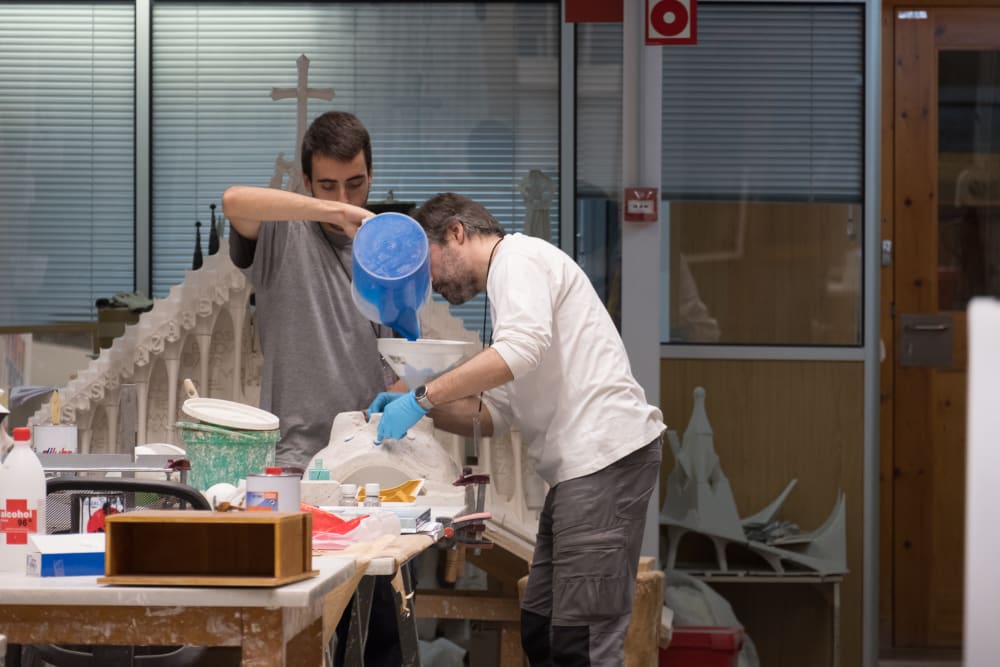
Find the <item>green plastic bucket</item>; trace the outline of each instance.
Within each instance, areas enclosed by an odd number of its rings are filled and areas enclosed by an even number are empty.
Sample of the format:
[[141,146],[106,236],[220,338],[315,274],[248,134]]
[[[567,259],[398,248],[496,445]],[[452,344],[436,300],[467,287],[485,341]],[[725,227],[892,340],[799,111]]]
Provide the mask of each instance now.
[[203,491],[215,484],[224,482],[235,485],[249,474],[259,474],[264,472],[265,467],[274,465],[276,444],[280,438],[280,430],[248,430],[232,429],[203,423],[181,422],[174,424],[182,438],[191,467],[188,479],[191,486]]

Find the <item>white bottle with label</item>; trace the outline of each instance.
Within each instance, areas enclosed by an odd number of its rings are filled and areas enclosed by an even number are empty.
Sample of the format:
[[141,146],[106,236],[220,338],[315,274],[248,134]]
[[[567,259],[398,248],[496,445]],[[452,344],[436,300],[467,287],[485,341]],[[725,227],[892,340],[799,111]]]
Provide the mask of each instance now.
[[349,507],[358,507],[357,496],[357,484],[348,484],[342,483],[340,487],[341,495],[341,499],[340,506]]
[[380,484],[378,483],[370,482],[365,484],[365,497],[363,503],[364,507],[381,507],[380,492]]
[[30,549],[30,534],[46,532],[45,509],[46,483],[43,468],[37,456],[30,446],[31,432],[29,428],[14,428],[14,447],[0,466],[0,571],[26,573],[26,556]]

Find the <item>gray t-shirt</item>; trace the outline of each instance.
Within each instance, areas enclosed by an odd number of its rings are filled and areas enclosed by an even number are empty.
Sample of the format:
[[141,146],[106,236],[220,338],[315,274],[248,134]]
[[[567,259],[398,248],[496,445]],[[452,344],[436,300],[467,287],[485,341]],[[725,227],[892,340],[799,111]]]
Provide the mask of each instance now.
[[230,240],[230,255],[237,267],[244,268],[256,296],[255,322],[261,345],[263,361],[260,407],[279,416],[281,439],[277,446],[277,465],[306,467],[314,455],[328,445],[333,418],[339,413],[366,409],[376,394],[395,378],[386,376],[376,342],[377,335],[391,335],[391,330],[373,324],[359,312],[351,297],[351,239],[327,231],[317,222],[262,222],[257,242],[246,239],[233,230]]

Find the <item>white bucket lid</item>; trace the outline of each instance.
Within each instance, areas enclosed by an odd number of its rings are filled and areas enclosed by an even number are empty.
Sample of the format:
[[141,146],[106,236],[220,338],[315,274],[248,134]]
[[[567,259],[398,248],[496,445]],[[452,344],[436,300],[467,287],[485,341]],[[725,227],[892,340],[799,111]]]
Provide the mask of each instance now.
[[253,430],[274,430],[279,428],[279,420],[277,416],[269,412],[241,403],[220,399],[198,397],[185,400],[182,406],[182,411],[189,416],[207,423],[236,429]]

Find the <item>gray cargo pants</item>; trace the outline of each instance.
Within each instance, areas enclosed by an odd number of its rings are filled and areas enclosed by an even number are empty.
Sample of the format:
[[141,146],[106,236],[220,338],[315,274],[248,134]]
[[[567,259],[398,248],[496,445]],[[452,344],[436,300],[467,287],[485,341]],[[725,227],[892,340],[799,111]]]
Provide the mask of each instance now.
[[624,664],[624,640],[630,617],[647,506],[659,473],[661,457],[661,437],[594,474],[560,483],[548,490],[541,515],[531,569],[521,608],[522,645],[532,667],[561,666],[619,666]]

